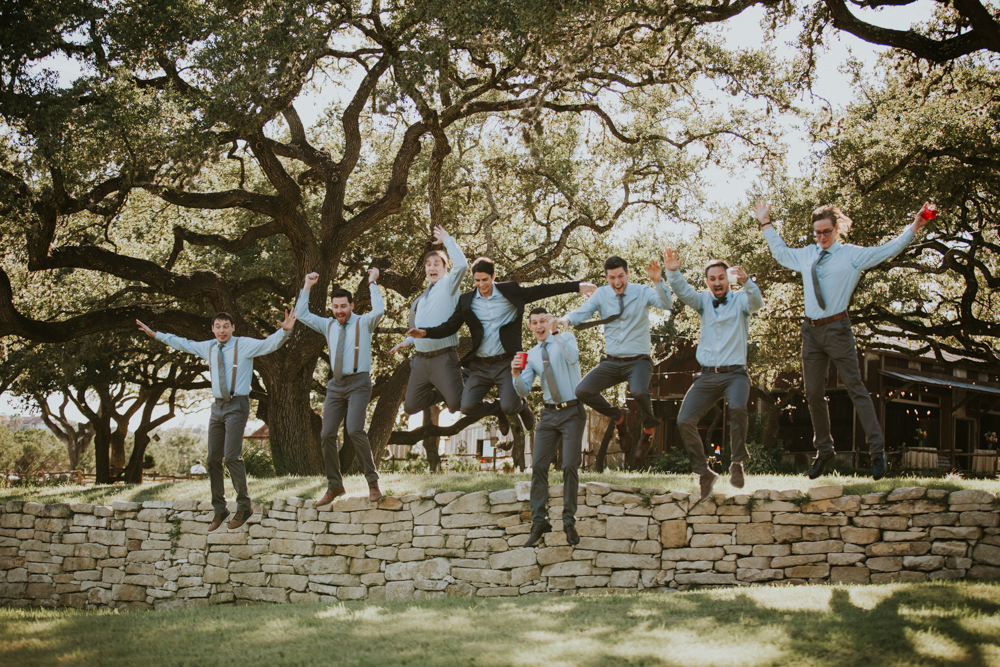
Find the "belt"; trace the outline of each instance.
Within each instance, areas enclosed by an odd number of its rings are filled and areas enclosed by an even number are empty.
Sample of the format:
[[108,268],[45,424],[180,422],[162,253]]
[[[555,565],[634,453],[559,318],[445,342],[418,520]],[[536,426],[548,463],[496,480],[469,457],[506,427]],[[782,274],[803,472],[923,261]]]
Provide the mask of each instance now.
[[580,401],[575,399],[573,400],[556,404],[551,404],[547,403],[543,405],[547,409],[556,410],[560,410],[578,405]]
[[724,373],[740,371],[746,372],[746,365],[731,365],[729,366],[722,366],[712,367],[702,366],[702,373]]
[[811,319],[805,316],[804,320],[814,326],[821,326],[844,318],[848,316],[848,311],[844,311],[828,317],[817,319]]
[[455,346],[452,346],[429,352],[423,352],[415,351],[415,355],[422,358],[433,358],[449,352],[455,349]]
[[233,395],[230,400],[231,401],[226,401],[226,399],[219,397],[214,397],[214,401],[224,403],[234,401],[237,399],[244,398],[248,395]]
[[631,361],[646,358],[647,360],[651,356],[647,354],[642,354],[633,356],[625,357],[619,357],[605,354],[602,358],[607,359],[623,362]]
[[478,362],[487,364],[492,363],[513,359],[515,355],[510,353],[502,354],[490,357],[476,357],[474,360]]

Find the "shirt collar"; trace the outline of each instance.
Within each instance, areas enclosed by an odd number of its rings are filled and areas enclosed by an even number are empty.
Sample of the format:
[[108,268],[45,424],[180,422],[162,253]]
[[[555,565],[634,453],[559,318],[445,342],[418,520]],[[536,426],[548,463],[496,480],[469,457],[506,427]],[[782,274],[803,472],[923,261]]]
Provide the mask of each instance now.
[[[826,250],[829,255],[832,255],[840,249],[843,245],[838,241],[836,241]],[[817,249],[817,256],[822,253],[824,249],[817,243],[815,246]]]

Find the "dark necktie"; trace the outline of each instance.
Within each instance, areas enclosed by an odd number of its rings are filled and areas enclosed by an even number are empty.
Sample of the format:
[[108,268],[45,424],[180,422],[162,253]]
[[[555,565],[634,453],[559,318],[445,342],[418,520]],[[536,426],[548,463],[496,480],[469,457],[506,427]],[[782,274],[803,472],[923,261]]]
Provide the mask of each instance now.
[[558,404],[563,402],[556,380],[555,375],[552,369],[547,351],[548,340],[541,344],[541,353],[543,365],[543,376],[550,395],[554,403]]
[[617,295],[617,298],[619,306],[619,312],[616,314],[600,320],[584,322],[574,326],[574,329],[579,330],[584,330],[601,325],[606,324],[618,319],[622,316],[624,308],[623,300],[624,298],[624,293]]
[[219,345],[218,352],[217,371],[218,373],[222,396],[225,401],[230,401],[232,397],[227,383],[225,369],[222,345]]
[[826,306],[821,292],[821,288],[818,273],[818,267],[820,263],[829,253],[827,250],[822,250],[816,262],[813,264],[811,272],[815,296],[820,308],[825,310]]
[[720,304],[722,305],[726,305],[728,296],[727,294],[720,299],[713,299],[713,308],[717,308]]
[[341,380],[343,376],[343,357],[345,349],[346,329],[346,322],[340,325],[341,327],[338,333],[338,338],[335,361],[333,371],[333,375],[336,380]]

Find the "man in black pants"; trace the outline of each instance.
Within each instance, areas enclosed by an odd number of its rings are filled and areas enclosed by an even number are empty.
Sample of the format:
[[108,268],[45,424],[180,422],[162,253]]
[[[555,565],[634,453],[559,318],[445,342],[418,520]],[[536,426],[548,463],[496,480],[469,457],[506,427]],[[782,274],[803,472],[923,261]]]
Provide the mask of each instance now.
[[[469,369],[462,397],[461,413],[479,418],[490,415],[496,416],[505,435],[509,429],[509,416],[519,414],[526,429],[531,430],[534,425],[534,415],[527,403],[514,389],[509,364],[515,353],[522,350],[522,322],[525,305],[552,296],[575,292],[590,294],[596,289],[596,285],[574,281],[523,287],[516,281],[495,282],[495,266],[491,259],[480,257],[471,266],[476,288],[462,294],[451,317],[440,325],[423,329],[415,328],[406,333],[413,338],[440,339],[455,335],[464,323],[468,326],[473,342],[471,351],[462,358],[461,363]],[[485,395],[496,385],[499,399],[484,403]]]

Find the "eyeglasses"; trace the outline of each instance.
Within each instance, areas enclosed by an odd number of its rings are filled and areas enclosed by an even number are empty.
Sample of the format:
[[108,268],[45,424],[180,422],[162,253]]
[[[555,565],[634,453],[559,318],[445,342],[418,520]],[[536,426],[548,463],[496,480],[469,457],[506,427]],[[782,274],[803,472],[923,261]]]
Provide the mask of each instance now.
[[814,235],[818,238],[822,237],[826,237],[834,233],[835,228],[831,228],[826,230],[818,230],[814,231]]

